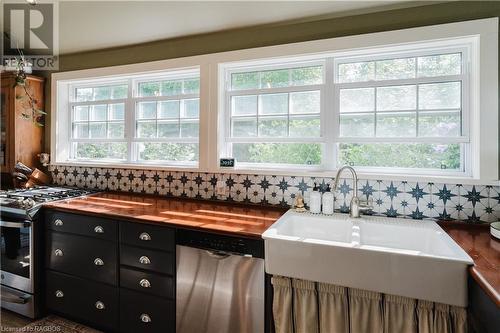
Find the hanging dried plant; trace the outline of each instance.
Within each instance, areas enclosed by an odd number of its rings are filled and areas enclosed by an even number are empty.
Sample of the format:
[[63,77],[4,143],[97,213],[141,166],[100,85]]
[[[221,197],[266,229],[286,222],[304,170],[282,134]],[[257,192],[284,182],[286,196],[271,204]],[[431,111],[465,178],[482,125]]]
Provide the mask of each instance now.
[[14,87],[19,86],[23,88],[25,94],[16,96],[16,99],[22,99],[27,98],[28,107],[22,112],[21,116],[23,119],[32,121],[36,126],[43,127],[44,116],[47,113],[37,107],[37,101],[30,92],[26,84],[26,77],[25,68],[29,65],[26,60],[22,51],[18,49],[20,57],[16,64],[16,71],[15,82]]

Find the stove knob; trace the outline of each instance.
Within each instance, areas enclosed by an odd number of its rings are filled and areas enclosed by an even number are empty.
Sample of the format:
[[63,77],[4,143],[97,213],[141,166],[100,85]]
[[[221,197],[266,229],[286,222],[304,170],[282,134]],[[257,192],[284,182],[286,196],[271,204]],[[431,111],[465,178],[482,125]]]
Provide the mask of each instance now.
[[56,249],[54,252],[55,256],[58,256],[62,257],[63,255],[63,251],[60,249]]
[[94,230],[95,233],[100,233],[100,234],[104,233],[104,229],[103,227],[98,225],[98,226],[95,227]]
[[58,290],[55,292],[55,296],[58,298],[62,298],[64,297],[64,293],[60,290]]
[[54,221],[54,225],[57,226],[63,226],[64,223],[63,222],[61,219],[57,219]]
[[105,309],[105,306],[103,302],[99,301],[98,300],[95,304],[96,309],[101,310]]

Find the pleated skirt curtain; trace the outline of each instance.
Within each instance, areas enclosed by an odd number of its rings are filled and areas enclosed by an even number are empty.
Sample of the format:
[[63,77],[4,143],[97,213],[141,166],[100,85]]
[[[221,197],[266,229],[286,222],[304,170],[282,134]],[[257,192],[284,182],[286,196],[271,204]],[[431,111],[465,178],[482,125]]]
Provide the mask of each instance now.
[[466,333],[466,310],[462,308],[399,296],[389,295],[368,291],[303,280],[274,276],[272,282],[274,291],[273,312],[276,333],[406,333]]

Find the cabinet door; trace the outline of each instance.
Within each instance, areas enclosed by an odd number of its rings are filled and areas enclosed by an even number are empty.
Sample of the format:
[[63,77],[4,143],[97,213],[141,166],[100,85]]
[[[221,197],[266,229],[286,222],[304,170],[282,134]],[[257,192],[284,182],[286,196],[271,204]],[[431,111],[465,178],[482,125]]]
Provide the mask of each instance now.
[[50,271],[47,271],[46,278],[47,282],[45,290],[46,304],[49,309],[55,312],[79,319],[93,326],[104,329],[107,331],[116,331],[118,327],[119,309],[119,297],[118,288],[113,287]]
[[2,84],[1,88],[0,97],[0,130],[1,134],[0,141],[0,164],[1,172],[11,172],[8,168],[9,156],[9,146],[10,130],[9,132],[10,120],[9,112],[10,106],[10,95],[13,89],[6,84]]
[[47,237],[47,266],[52,270],[98,281],[113,285],[117,285],[117,279],[118,275],[117,268],[117,247],[116,243],[80,236],[54,232],[48,232]]

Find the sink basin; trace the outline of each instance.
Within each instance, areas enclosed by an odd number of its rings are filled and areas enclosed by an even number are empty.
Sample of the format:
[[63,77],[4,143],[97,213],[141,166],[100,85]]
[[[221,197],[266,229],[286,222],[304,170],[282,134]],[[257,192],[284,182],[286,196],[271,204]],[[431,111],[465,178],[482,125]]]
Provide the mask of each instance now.
[[345,214],[336,214],[329,216],[300,213],[290,210],[262,234],[265,241],[265,265],[267,273],[386,293],[465,307],[467,303],[467,267],[473,264],[472,260],[434,221],[428,220],[415,221],[407,219],[364,216],[360,218],[350,218]]

